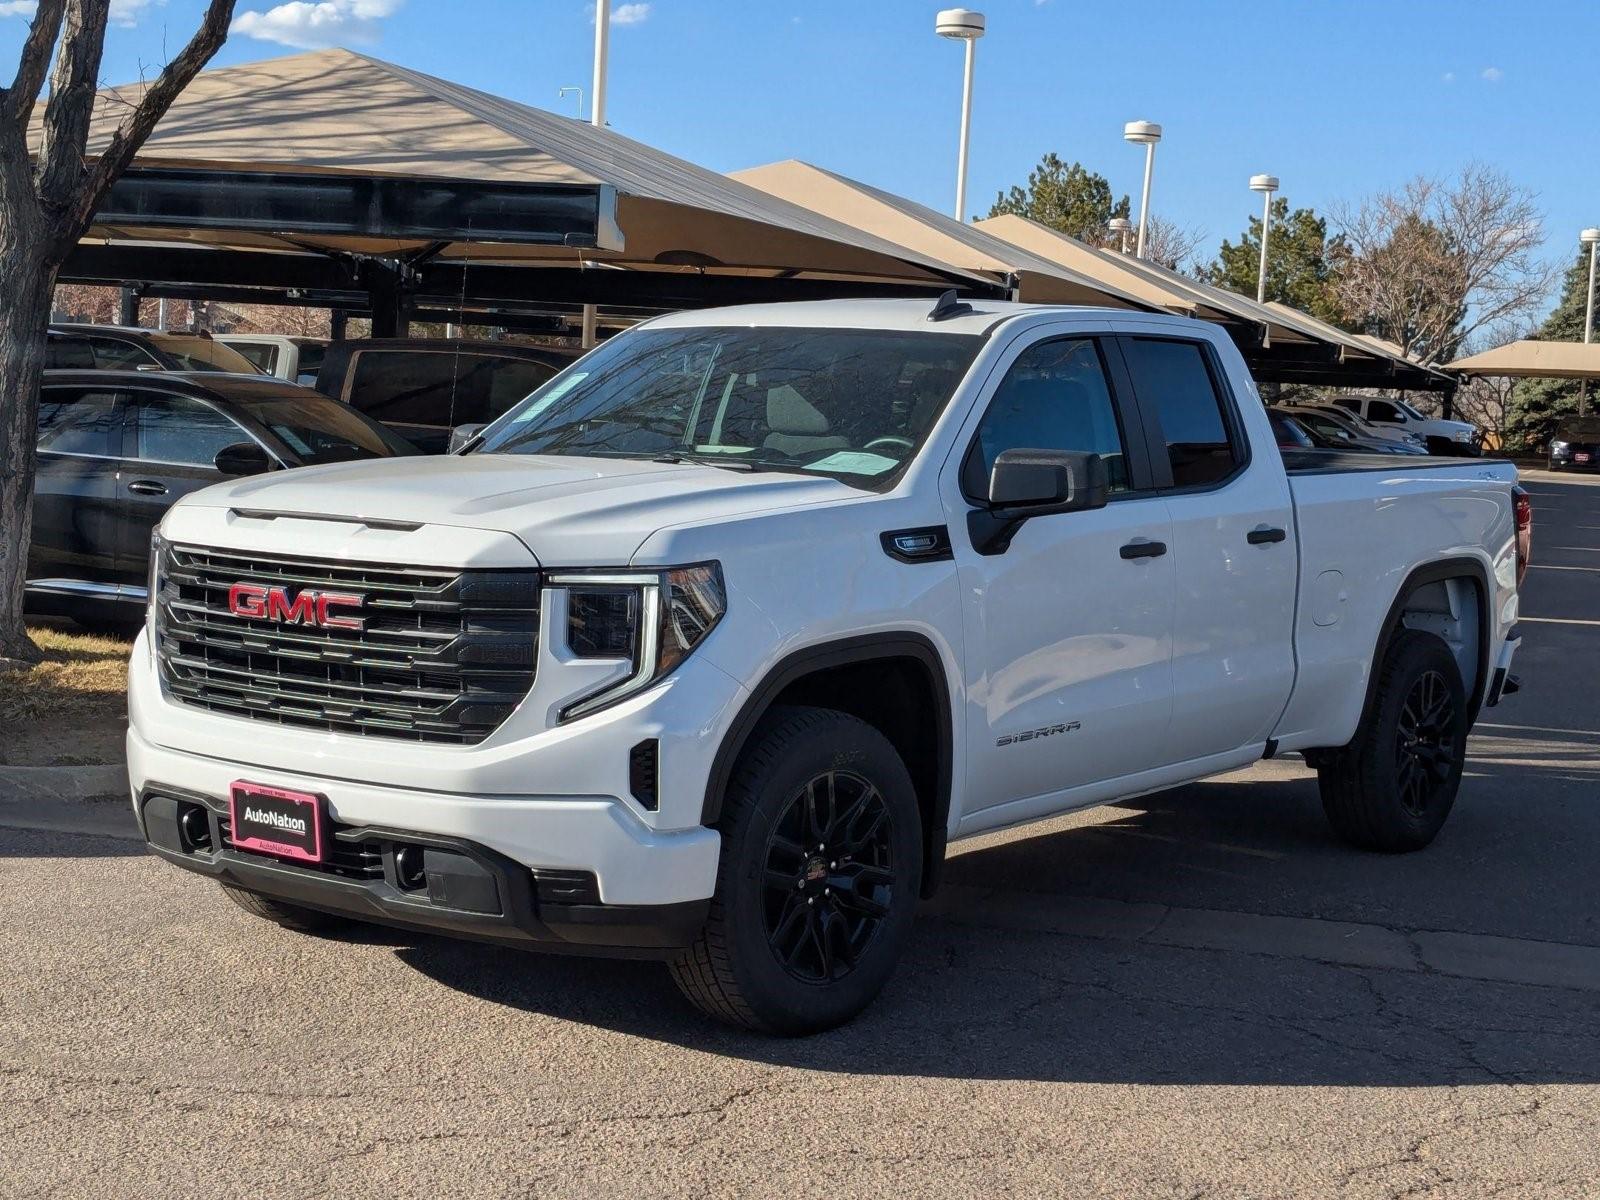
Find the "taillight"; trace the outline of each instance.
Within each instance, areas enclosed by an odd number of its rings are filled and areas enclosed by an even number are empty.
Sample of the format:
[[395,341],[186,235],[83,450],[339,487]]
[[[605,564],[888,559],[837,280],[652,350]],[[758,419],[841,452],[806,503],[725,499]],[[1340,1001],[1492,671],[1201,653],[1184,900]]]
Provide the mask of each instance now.
[[1533,511],[1530,494],[1520,485],[1514,485],[1512,490],[1514,521],[1516,534],[1517,570],[1517,582],[1520,590],[1531,557],[1531,535]]

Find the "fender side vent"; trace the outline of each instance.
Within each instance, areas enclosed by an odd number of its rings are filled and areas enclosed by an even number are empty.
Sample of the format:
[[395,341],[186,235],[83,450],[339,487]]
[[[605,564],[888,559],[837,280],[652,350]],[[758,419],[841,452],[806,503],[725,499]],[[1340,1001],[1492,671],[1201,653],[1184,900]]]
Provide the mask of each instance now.
[[645,808],[651,811],[657,810],[659,802],[658,786],[659,782],[659,744],[657,739],[646,739],[635,745],[629,753],[629,783],[631,795]]

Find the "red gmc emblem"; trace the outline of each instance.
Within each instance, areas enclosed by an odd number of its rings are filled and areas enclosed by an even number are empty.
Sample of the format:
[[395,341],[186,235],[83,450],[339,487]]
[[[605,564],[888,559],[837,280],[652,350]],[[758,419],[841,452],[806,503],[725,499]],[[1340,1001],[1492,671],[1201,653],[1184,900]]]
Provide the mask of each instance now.
[[287,588],[236,582],[229,588],[228,609],[232,615],[249,619],[267,620],[323,628],[333,628],[359,631],[364,628],[364,620],[358,617],[339,615],[333,610],[344,608],[360,608],[366,598],[362,595],[305,588],[291,598]]

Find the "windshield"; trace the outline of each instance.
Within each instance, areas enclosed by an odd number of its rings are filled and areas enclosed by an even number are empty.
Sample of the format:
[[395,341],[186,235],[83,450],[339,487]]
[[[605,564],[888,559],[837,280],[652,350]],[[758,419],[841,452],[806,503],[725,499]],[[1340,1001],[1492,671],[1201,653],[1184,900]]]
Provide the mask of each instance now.
[[846,329],[704,327],[638,331],[619,336],[542,386],[488,430],[481,448],[485,452],[711,461],[734,468],[816,472],[862,486],[888,478],[912,457],[976,354],[982,339],[978,335]]
[[241,413],[261,425],[291,451],[298,466],[419,453],[410,443],[343,404],[320,396],[284,395],[234,400]]
[[1425,421],[1429,419],[1427,416],[1409,404],[1402,400],[1397,400],[1392,402],[1404,413],[1411,419],[1421,421]]
[[151,343],[159,350],[177,361],[178,369],[194,371],[238,373],[255,375],[264,373],[246,357],[231,347],[207,337],[166,333],[150,334]]
[[1312,410],[1304,410],[1293,413],[1295,418],[1322,436],[1345,441],[1351,440],[1350,432],[1338,421],[1324,413]]

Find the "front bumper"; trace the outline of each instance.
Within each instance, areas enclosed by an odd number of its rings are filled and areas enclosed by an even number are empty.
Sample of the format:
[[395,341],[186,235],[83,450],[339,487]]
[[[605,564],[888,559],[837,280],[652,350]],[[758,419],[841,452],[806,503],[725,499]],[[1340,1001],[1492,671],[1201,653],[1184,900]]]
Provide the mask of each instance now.
[[335,825],[331,840],[336,846],[323,864],[303,865],[233,848],[228,830],[228,805],[222,798],[151,781],[134,793],[136,810],[151,851],[177,866],[261,895],[326,912],[421,932],[437,933],[523,948],[657,958],[690,944],[704,923],[710,900],[640,905],[601,904],[595,877],[589,872],[531,869],[487,847],[464,839],[383,827]]

